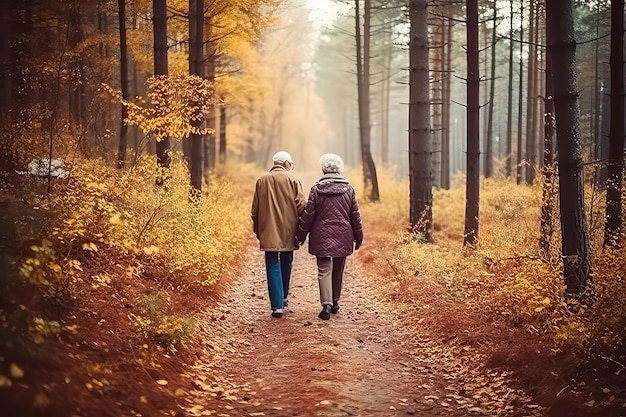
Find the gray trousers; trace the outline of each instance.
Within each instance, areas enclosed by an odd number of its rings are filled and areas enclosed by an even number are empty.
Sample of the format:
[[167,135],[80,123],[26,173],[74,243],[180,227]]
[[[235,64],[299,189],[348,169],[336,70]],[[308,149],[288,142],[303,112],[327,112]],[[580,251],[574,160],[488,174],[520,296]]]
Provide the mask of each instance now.
[[322,305],[332,305],[333,301],[337,301],[340,299],[342,286],[343,274],[346,258],[347,257],[317,257],[318,275],[320,294],[320,301]]

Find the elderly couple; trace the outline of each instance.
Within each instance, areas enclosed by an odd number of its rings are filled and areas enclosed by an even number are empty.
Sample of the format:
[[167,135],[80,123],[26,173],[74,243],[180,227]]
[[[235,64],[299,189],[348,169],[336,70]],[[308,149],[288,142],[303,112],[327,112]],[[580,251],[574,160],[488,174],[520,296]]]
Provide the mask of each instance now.
[[312,186],[306,205],[300,181],[290,173],[295,165],[289,153],[280,150],[273,157],[273,166],[268,173],[257,180],[251,211],[254,231],[260,243],[260,249],[264,251],[269,295],[273,317],[281,318],[287,305],[294,250],[300,248],[309,233],[309,252],[317,258],[319,288],[322,310],[317,317],[328,321],[331,315],[338,312],[346,257],[359,248],[363,240],[361,220],[354,187],[341,175],[343,168],[343,160],[335,154],[325,154],[319,159],[323,176]]

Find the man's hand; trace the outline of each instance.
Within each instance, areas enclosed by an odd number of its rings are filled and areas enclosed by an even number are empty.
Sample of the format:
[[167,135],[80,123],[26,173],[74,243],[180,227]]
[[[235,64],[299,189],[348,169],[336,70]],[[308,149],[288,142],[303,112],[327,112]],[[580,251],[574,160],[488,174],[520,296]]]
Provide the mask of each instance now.
[[354,249],[357,250],[359,249],[362,243],[363,242],[355,242],[355,246]]

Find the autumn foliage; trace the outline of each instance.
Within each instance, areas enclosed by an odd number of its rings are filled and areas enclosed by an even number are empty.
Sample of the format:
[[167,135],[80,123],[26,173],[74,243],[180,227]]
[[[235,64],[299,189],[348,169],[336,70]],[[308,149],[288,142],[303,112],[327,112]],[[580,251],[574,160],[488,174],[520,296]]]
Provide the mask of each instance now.
[[[422,244],[409,232],[406,223],[408,183],[386,176],[381,189],[383,193],[380,204],[365,204],[363,210],[370,241],[381,242],[379,247],[360,254],[362,260],[377,272],[375,282],[385,281],[379,288],[389,300],[406,306],[399,315],[405,320],[433,330],[443,338],[457,337],[461,344],[495,346],[513,337],[520,346],[531,340],[542,345],[548,356],[565,356],[577,364],[588,363],[602,357],[620,357],[626,349],[623,330],[626,325],[626,290],[623,285],[626,268],[626,250],[622,248],[603,248],[601,233],[593,235],[594,260],[593,301],[585,305],[565,301],[558,225],[554,234],[548,259],[542,258],[539,246],[539,221],[542,191],[540,178],[531,186],[518,186],[511,180],[483,179],[481,183],[481,241],[478,247],[462,249],[464,200],[463,176],[457,178],[457,186],[449,190],[435,190],[433,197],[435,245]],[[603,208],[595,200],[602,200],[589,191],[588,210],[592,210],[591,218],[601,216]]]
[[[201,196],[190,191],[188,168],[178,155],[169,169],[166,184],[154,186],[158,171],[153,157],[142,157],[132,169],[119,171],[100,160],[79,160],[69,166],[72,175],[68,179],[55,181],[52,194],[45,194],[45,182],[39,179],[15,176],[3,188],[3,214],[0,219],[7,232],[0,241],[3,251],[3,295],[0,299],[0,346],[7,360],[26,372],[26,376],[35,386],[54,381],[56,375],[48,371],[70,346],[94,343],[109,346],[114,357],[90,356],[75,360],[81,366],[70,371],[75,379],[87,381],[87,392],[100,392],[110,389],[117,363],[127,361],[148,369],[159,369],[164,358],[193,342],[199,306],[204,306],[217,294],[213,285],[232,272],[237,259],[250,236],[249,210],[250,188],[253,178],[243,174],[235,177],[225,173],[236,168],[229,166],[215,173],[215,180]],[[16,399],[18,407],[42,407],[48,404],[45,394],[39,406],[33,398]],[[0,370],[0,385],[9,386],[20,381]],[[37,368],[30,367],[36,357],[48,365]],[[132,353],[118,354],[128,349],[123,346],[132,346]],[[126,336],[122,339],[110,336],[109,332]],[[57,399],[53,402],[62,407],[64,402]],[[248,166],[249,176],[256,171]]]

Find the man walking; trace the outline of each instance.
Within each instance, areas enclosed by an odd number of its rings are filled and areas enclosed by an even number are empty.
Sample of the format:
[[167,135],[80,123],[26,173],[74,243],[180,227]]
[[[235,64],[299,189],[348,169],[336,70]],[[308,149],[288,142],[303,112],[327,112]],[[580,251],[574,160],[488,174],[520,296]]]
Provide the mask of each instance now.
[[264,175],[257,180],[251,211],[254,232],[260,243],[260,249],[265,252],[265,260],[268,288],[273,318],[281,318],[288,301],[288,297],[294,250],[298,248],[295,236],[299,217],[303,210],[306,202],[304,197],[301,182],[290,173],[296,166],[289,153],[284,151],[280,151],[273,155],[273,167]]

